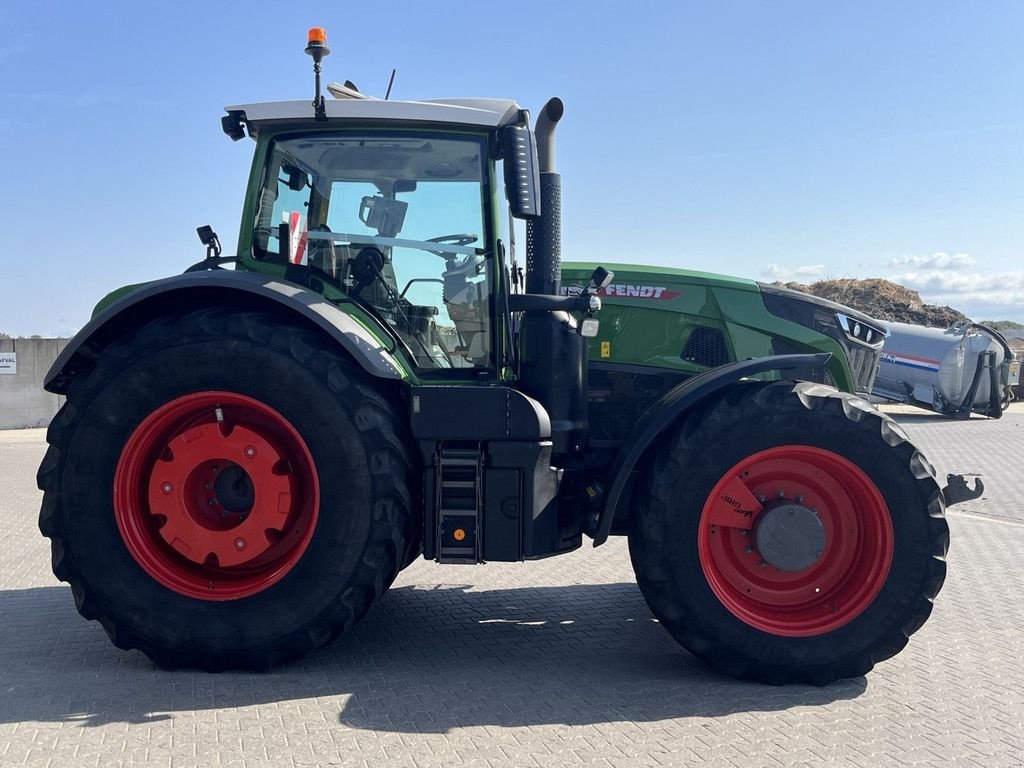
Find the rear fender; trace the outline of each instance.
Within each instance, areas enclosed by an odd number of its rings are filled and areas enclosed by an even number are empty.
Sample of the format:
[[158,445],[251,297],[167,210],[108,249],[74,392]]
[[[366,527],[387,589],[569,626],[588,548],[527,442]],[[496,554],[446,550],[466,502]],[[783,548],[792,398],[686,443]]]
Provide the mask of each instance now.
[[65,394],[76,375],[87,369],[106,346],[145,323],[169,313],[218,306],[275,311],[322,330],[348,352],[368,374],[381,379],[402,380],[405,375],[400,363],[370,332],[349,315],[317,293],[269,275],[231,270],[213,270],[204,272],[188,273],[149,283],[119,297],[94,316],[70,342],[45,376],[44,388],[52,393]]
[[832,354],[826,353],[782,355],[739,361],[713,369],[680,383],[647,409],[623,442],[610,472],[610,485],[595,524],[594,546],[598,546],[607,540],[615,516],[624,500],[624,494],[640,461],[654,443],[690,411],[716,393],[743,378],[770,371],[787,371],[805,366],[822,367],[827,363]]

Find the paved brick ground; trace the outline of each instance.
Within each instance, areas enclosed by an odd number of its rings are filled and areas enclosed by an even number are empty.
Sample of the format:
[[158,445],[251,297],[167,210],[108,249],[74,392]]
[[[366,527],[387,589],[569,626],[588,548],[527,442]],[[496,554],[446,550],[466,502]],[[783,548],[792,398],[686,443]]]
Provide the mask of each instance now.
[[940,469],[981,473],[989,487],[985,497],[951,513],[950,574],[931,619],[901,655],[878,666],[870,676],[821,688],[771,688],[719,678],[680,649],[652,619],[633,580],[624,541],[535,564],[464,567],[414,564],[359,629],[309,660],[266,675],[169,673],[158,671],[141,655],[114,650],[98,625],[79,619],[68,589],[50,575],[48,548],[35,527],[39,499],[33,476],[43,450],[41,431],[0,433],[0,532],[0,765],[115,766],[516,765],[674,766],[887,765],[1024,766],[1024,568],[1024,516],[1019,500],[1024,490],[1024,408],[1017,406],[1002,421],[954,423],[906,413],[898,416]]

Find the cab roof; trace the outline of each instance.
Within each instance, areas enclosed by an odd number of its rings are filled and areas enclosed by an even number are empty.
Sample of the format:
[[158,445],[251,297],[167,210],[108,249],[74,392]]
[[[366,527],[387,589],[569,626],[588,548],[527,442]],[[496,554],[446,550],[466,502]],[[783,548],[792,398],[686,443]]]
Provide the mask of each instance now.
[[[515,101],[500,99],[466,98],[414,101],[379,100],[368,98],[341,98],[325,101],[327,122],[359,123],[364,121],[370,123],[390,122],[459,126],[492,129],[519,122],[522,110]],[[238,116],[246,125],[250,136],[255,138],[261,128],[308,121],[314,125],[315,113],[311,100],[290,100],[234,105],[224,108],[228,115]]]

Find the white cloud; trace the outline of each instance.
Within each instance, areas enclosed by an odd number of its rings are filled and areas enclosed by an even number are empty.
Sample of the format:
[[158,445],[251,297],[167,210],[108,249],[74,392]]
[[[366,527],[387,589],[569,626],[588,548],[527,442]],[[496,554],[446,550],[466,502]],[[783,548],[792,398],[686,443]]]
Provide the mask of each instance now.
[[924,293],[942,294],[1003,293],[1020,296],[1024,301],[1024,273],[987,274],[978,272],[968,273],[943,270],[911,272],[890,275],[888,279]]
[[921,269],[958,269],[971,267],[975,265],[976,261],[970,254],[964,253],[951,254],[943,252],[937,252],[928,256],[920,255],[904,255],[893,258],[890,263],[889,267],[907,267]]
[[762,271],[761,276],[767,279],[781,281],[804,280],[816,280],[825,277],[826,268],[824,264],[805,265],[793,267],[784,267],[776,263],[769,263]]
[[950,306],[975,319],[1021,319],[1024,314],[1024,271],[985,272],[977,267],[977,260],[969,254],[964,253],[952,255],[937,253],[931,256],[917,257],[910,256],[893,259],[892,264],[910,268],[885,275],[888,280],[918,292],[926,303]]
[[821,264],[817,264],[813,265],[797,266],[794,272],[797,276],[808,277],[820,277],[824,275],[825,271],[825,265]]

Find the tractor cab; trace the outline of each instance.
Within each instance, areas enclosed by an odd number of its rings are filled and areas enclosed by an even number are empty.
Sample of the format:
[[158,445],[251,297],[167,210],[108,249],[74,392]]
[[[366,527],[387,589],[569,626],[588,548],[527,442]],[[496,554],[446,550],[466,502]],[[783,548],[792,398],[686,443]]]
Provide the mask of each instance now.
[[490,308],[491,274],[494,268],[494,237],[489,228],[485,137],[406,132],[395,136],[369,131],[347,133],[283,134],[267,144],[251,229],[251,257],[255,262],[301,268],[360,306],[395,333],[416,369],[493,368]]
[[224,130],[236,140],[246,132],[258,142],[239,240],[239,265],[243,269],[280,275],[314,289],[336,303],[354,304],[385,343],[395,348],[417,378],[476,378],[496,373],[513,359],[508,322],[498,308],[506,306],[504,250],[498,224],[506,217],[495,170],[504,165],[505,193],[515,217],[538,215],[537,161],[527,112],[510,100],[403,102],[359,98],[357,91],[331,89],[348,97],[324,103],[319,120],[309,102],[293,101],[232,106],[224,120]]

